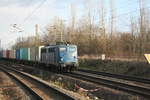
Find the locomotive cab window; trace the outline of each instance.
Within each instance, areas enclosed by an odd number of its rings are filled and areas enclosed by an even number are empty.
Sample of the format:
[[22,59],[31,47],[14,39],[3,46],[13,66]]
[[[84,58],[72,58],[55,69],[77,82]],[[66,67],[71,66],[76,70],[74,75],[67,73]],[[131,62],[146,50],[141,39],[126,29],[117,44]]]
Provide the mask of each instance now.
[[46,49],[41,49],[41,53],[46,53]]
[[69,51],[72,52],[76,51],[76,47],[69,47]]
[[58,49],[62,52],[66,51],[66,48],[64,47],[62,47]]
[[55,52],[55,48],[50,48],[49,47],[48,52]]

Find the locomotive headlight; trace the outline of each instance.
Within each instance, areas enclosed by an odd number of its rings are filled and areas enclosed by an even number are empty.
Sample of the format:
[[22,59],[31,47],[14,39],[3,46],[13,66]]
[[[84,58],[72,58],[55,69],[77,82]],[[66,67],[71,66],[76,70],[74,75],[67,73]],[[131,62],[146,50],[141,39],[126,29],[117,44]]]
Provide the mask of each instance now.
[[59,59],[62,61],[63,61],[63,58]]

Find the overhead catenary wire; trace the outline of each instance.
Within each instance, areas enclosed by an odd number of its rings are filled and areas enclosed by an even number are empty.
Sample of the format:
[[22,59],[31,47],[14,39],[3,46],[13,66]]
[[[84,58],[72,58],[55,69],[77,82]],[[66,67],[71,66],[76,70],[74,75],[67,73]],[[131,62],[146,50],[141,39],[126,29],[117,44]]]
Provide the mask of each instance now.
[[[25,30],[23,30],[19,27],[21,25],[22,26],[26,21],[30,19],[30,17],[32,17],[35,12],[48,0],[42,0],[32,11],[32,12],[27,15],[20,24],[18,27],[18,23],[17,25],[16,23],[12,25],[12,27],[20,31],[21,32]],[[15,25],[15,26],[14,27],[14,25]]]
[[[112,19],[110,15],[110,17],[106,17],[102,20],[104,21],[107,21],[111,19],[113,20],[117,18],[124,16],[126,16],[132,13],[132,14],[135,13],[140,10],[140,8],[138,9],[130,10],[129,12],[123,13],[113,17],[113,19]],[[150,6],[146,7],[142,9],[150,9]]]
[[[121,15],[116,16],[111,20],[113,20],[119,17],[126,16],[132,13],[132,14],[135,13],[141,9],[136,9],[125,13],[119,14]],[[149,7],[145,7],[144,9],[150,9],[150,5]],[[120,25],[120,24],[119,23],[119,25]]]
[[104,13],[110,13],[114,11],[121,10],[122,8],[126,8],[132,5],[132,7],[134,3],[135,4],[139,3],[139,0],[137,0],[133,2],[134,1],[130,2],[129,1],[131,0],[128,0],[128,3],[126,0],[126,4],[117,8],[113,8],[107,11],[105,9]]
[[[25,18],[23,21],[24,24],[27,20],[31,19],[29,18],[33,16],[33,15],[37,10],[38,9],[48,0],[43,0],[30,14],[26,17]],[[132,10],[128,12],[120,14],[121,15],[114,16],[112,20],[113,20],[119,17],[126,16],[131,13],[134,12],[134,13],[138,11],[139,10],[141,9],[134,9],[136,10]],[[119,8],[115,8],[109,11],[111,11],[116,10],[121,8],[125,8],[123,6]],[[104,20],[105,21],[110,19],[111,18],[105,17]],[[128,6],[125,7],[128,7],[129,5],[130,3],[131,5],[131,2],[126,3],[128,4]],[[149,9],[150,7],[146,7],[148,8],[143,8],[145,9]],[[138,0],[135,1],[137,2]]]
[[[19,26],[17,25],[19,24],[13,24],[12,27],[17,30],[19,30],[19,32],[25,31],[23,32],[27,33],[29,32],[27,32],[24,30],[23,30],[19,27],[21,25],[22,26],[26,21],[30,19],[30,17],[32,17],[35,12],[48,0],[42,0],[32,11],[32,12],[27,15],[23,20],[22,23],[21,22]],[[15,25],[15,26],[14,27],[14,25]]]
[[[101,21],[108,21],[112,19],[112,20],[116,20],[115,19],[123,16],[124,17],[132,13],[132,14],[137,12],[141,9],[135,9],[128,12],[124,13],[123,13],[113,17],[113,19],[110,17],[106,17]],[[150,6],[146,7],[143,9],[150,9]],[[137,15],[136,14],[136,16],[137,16]],[[98,20],[98,22],[99,22],[99,21]]]
[[29,18],[33,16],[33,15],[37,10],[37,9],[41,8],[41,6],[48,0],[44,0],[31,12],[28,16],[27,14],[27,18],[26,16],[24,20],[23,19],[23,24],[29,19],[31,19]]
[[[108,11],[109,13],[116,10],[117,11],[119,9],[119,10],[123,8],[126,8],[134,4],[139,3],[139,0],[135,0],[137,1],[132,2],[134,1],[130,2],[128,2],[123,6],[121,6],[117,8],[114,8]],[[129,0],[129,1],[130,1],[131,0]],[[106,13],[106,12],[105,11],[105,13]]]
[[[30,14],[26,17],[25,18],[23,21],[24,24],[27,20],[31,19],[29,18],[33,16],[33,15],[37,10],[38,9],[48,0],[43,0]],[[132,3],[133,5],[133,2],[127,2],[126,5],[129,5],[127,6],[122,6],[118,8],[111,9],[109,12],[111,12],[118,9],[124,8],[130,6]],[[129,13],[131,12],[126,12],[128,13],[121,14],[117,16],[114,16],[113,20],[114,19],[121,16],[122,15],[124,15]],[[134,2],[134,4],[139,2],[139,0],[137,0]],[[134,12],[133,10],[132,12]],[[104,19],[105,21],[105,18]]]
[[[33,15],[37,10],[38,9],[48,0],[44,0],[31,12],[28,16],[27,14],[27,18],[26,16],[24,20],[23,21],[24,24],[27,20],[31,19],[29,18],[33,16]],[[123,6],[121,7],[112,9],[111,11],[110,9],[110,12],[114,10],[120,9],[121,8],[125,8]],[[127,3],[129,7],[129,4],[133,4],[130,2]],[[138,0],[135,1],[137,2]],[[125,7],[126,7],[126,6],[125,5]]]
[[[104,13],[110,13],[113,12],[114,10],[116,11],[122,9],[122,8],[127,8],[132,5],[133,6],[133,4],[139,3],[139,0],[137,0],[133,2],[126,2],[126,4],[124,6],[120,6],[119,8],[114,8],[109,10],[108,12],[105,10],[105,12]],[[123,13],[121,14],[116,16],[114,16],[114,19],[121,16],[121,15],[126,15],[126,14],[129,14],[135,11],[136,12],[141,9],[130,10],[129,12]],[[144,9],[147,9],[147,8],[149,9],[150,7],[146,7]],[[127,1],[130,1],[130,0],[127,0]],[[104,18],[104,21],[106,18]],[[145,4],[146,2],[144,2]],[[139,5],[138,5],[139,6]],[[137,10],[137,11],[136,11]]]

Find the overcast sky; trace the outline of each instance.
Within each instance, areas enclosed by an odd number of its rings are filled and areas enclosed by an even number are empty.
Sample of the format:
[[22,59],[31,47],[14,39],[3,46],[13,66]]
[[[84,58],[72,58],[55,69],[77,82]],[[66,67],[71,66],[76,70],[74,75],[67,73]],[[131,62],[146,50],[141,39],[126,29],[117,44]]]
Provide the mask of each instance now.
[[[54,17],[56,17],[56,16],[65,20],[67,24],[68,22],[69,24],[70,16],[70,5],[73,4],[76,9],[76,17],[79,18],[85,14],[85,6],[87,1],[91,1],[90,4],[93,9],[97,9],[100,5],[99,2],[101,0],[0,0],[0,23],[1,21],[0,28],[0,38],[2,43],[2,47],[5,48],[6,48],[13,44],[15,41],[17,37],[26,36],[30,36],[35,34],[34,32],[34,28],[35,24],[39,24],[41,30],[44,30],[45,26],[53,22]],[[129,19],[130,21],[129,16],[132,15],[136,16],[137,15],[136,10],[135,12],[131,12],[138,9],[138,0],[115,0],[116,2],[116,15],[119,16],[119,15],[127,13],[131,11],[130,15],[126,16],[119,18],[120,17],[116,18],[120,21],[118,21],[118,26],[119,26],[125,30],[127,29],[128,31]],[[16,31],[13,30],[12,26],[13,24],[17,24],[20,28],[24,30],[24,32],[20,33]],[[110,12],[109,5],[110,0],[104,0],[106,3],[107,12]],[[42,4],[39,9],[38,9],[34,12],[32,16],[30,16],[34,9],[39,8],[37,7],[41,4],[42,2]],[[146,7],[150,7],[150,1],[148,0],[146,0],[147,2],[145,6]],[[95,11],[97,10],[93,10],[93,12]],[[92,14],[96,14],[98,13],[94,13]],[[97,16],[99,15],[94,15]],[[29,16],[31,17],[26,17]]]

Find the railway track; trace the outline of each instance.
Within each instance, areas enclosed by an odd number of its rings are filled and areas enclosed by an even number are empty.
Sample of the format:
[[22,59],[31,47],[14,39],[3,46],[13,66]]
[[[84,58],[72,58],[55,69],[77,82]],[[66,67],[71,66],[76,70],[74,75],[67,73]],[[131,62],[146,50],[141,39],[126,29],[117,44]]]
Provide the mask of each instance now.
[[[115,78],[131,81],[140,82],[140,83],[149,84],[150,80],[149,82],[149,79],[137,78],[136,76],[136,78],[131,76],[127,76],[127,77],[123,75],[113,74],[103,72],[99,72],[87,70],[80,70],[82,69],[79,70],[76,72],[64,74],[65,75],[79,79],[87,81],[98,84],[99,85],[101,85],[111,88],[118,90],[119,90],[129,93],[136,95],[142,96],[143,97],[150,98],[150,87],[140,86],[142,85],[129,84],[124,82],[120,82],[112,80],[105,78],[98,77],[99,74],[99,76],[103,76]],[[96,75],[97,77],[95,77]],[[90,75],[91,74],[93,75]]]
[[92,71],[90,70],[79,69],[78,71],[83,72],[94,74],[103,76],[115,78],[122,79],[130,81],[133,81],[142,83],[146,84],[150,84],[150,79],[143,78],[131,76],[123,75],[119,74],[115,74],[103,72]]
[[143,97],[150,98],[150,88],[145,87],[143,86],[130,84],[123,82],[119,82],[114,80],[106,79],[108,78],[103,78],[96,76],[93,74],[93,75],[88,73],[82,72],[77,71],[79,72],[68,73],[65,75],[72,77],[83,80],[98,84],[99,85],[101,85],[111,88],[118,90],[125,91],[123,92],[131,93],[135,95],[138,95]]
[[39,80],[27,74],[16,70],[6,66],[7,65],[0,65],[0,70],[1,70],[7,74],[9,76],[19,83],[21,86],[29,92],[34,99],[35,100],[75,100],[78,98],[75,98],[69,95],[64,92],[59,90],[59,89],[52,87],[42,81]]

